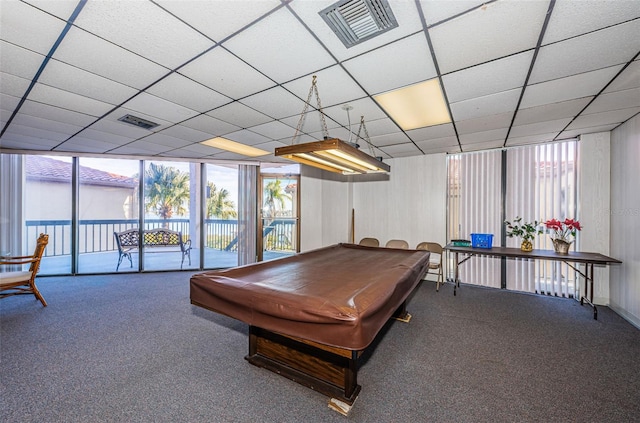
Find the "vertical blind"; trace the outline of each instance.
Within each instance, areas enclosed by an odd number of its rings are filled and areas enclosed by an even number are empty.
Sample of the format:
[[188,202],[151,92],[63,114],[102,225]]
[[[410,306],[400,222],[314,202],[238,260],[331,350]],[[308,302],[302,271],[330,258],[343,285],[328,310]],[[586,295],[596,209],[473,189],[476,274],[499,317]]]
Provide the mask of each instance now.
[[257,252],[256,246],[257,232],[257,189],[259,166],[239,164],[238,183],[238,265],[243,265],[256,262]]
[[[451,155],[448,160],[449,178],[449,239],[470,239],[471,232],[494,233],[494,245],[501,245],[501,234],[503,226],[501,204],[504,199],[505,219],[512,220],[518,216],[527,222],[539,221],[543,230],[542,222],[551,219],[577,218],[578,143],[573,141],[505,149],[506,162],[504,167],[505,177],[504,194],[501,187],[502,174],[501,151]],[[568,297],[577,296],[576,272],[565,263],[540,260],[508,259],[506,270],[506,289]],[[462,282],[497,287],[501,287],[500,259],[481,258],[476,257],[460,266],[460,278]],[[553,249],[549,235],[545,232],[534,239],[534,249]],[[507,237],[505,246],[518,248],[521,240]]]
[[[499,244],[499,236],[501,229],[501,152],[497,150],[454,155],[449,157],[448,167],[449,171],[449,239],[471,239],[471,233],[488,234],[494,234],[493,242]],[[469,260],[459,268],[461,282],[500,288],[500,259],[488,257],[476,257],[472,260]]]

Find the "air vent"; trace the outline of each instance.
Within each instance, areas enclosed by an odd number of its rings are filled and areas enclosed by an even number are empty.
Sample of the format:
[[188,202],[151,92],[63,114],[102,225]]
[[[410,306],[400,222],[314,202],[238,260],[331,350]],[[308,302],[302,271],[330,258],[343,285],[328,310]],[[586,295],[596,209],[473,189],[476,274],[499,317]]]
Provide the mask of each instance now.
[[391,10],[387,0],[343,0],[321,11],[320,14],[325,21],[342,42],[348,48],[374,37],[398,26],[398,24]]
[[120,121],[136,126],[146,129],[151,129],[160,125],[142,118],[128,114],[118,119]]

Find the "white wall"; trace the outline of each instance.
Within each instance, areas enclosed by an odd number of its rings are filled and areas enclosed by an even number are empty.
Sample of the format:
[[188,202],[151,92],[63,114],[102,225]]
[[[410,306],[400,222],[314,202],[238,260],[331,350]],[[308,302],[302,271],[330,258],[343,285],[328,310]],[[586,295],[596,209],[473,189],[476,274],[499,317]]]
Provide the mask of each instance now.
[[355,220],[355,243],[364,237],[377,237],[383,245],[390,239],[405,239],[413,249],[421,241],[435,241],[444,245],[446,241],[446,156],[441,154],[387,160],[392,169],[389,175],[361,175],[348,178],[304,166],[301,177],[301,251],[343,242],[351,242],[351,214],[353,209]]
[[611,135],[611,206],[610,210],[611,230],[611,241],[610,246],[611,256],[623,261],[621,265],[611,266],[610,307],[635,325],[640,328],[640,172],[640,114],[632,119],[613,131]]
[[[584,228],[579,235],[580,239],[579,251],[596,252],[610,257],[609,241],[610,237],[610,221],[609,217],[611,164],[610,157],[610,131],[602,133],[588,134],[580,136],[580,155],[579,159],[580,177],[578,188],[580,193],[579,209],[578,214],[580,222]],[[609,305],[610,267],[594,267],[594,304]],[[580,277],[580,295],[585,296],[584,281]]]
[[446,157],[443,153],[421,156],[393,159],[386,161],[392,168],[387,180],[360,182],[354,177],[353,190],[353,207],[355,211],[355,238],[357,243],[363,237],[377,237],[383,245],[390,239],[405,239],[413,249],[421,241],[439,242],[443,246],[446,242]]

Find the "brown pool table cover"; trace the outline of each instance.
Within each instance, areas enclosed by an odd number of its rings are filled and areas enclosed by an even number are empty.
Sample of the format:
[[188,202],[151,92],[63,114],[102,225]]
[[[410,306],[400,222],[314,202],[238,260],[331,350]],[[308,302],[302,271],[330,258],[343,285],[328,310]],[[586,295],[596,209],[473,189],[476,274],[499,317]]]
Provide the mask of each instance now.
[[209,271],[193,275],[190,281],[190,297],[193,304],[224,314],[249,324],[275,332],[349,350],[363,350],[372,342],[378,332],[418,284],[428,266],[429,255],[428,251],[367,247],[351,244],[338,244],[284,258],[218,271]]

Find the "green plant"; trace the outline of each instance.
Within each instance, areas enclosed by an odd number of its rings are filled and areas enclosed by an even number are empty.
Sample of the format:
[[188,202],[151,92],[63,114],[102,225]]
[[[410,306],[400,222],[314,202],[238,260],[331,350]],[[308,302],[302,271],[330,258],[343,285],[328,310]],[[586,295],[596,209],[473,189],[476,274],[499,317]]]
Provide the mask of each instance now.
[[517,216],[512,222],[507,221],[503,222],[507,225],[507,230],[506,237],[521,237],[523,241],[527,241],[531,242],[537,234],[542,234],[543,232],[539,225],[541,224],[537,221],[529,222],[523,222],[521,217]]

